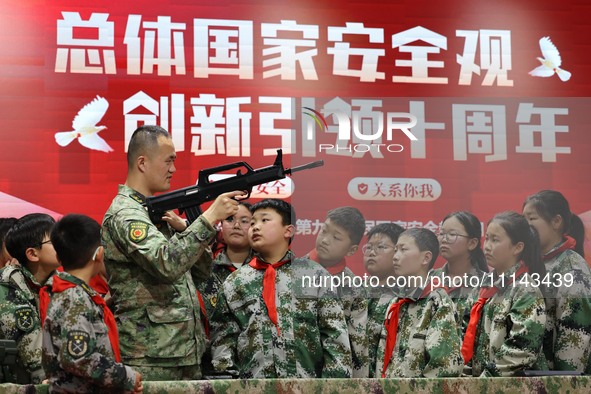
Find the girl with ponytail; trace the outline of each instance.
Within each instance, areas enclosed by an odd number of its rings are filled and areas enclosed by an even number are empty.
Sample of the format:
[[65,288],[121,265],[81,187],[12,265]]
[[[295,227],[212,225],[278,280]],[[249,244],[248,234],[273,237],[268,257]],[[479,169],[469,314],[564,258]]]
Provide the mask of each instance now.
[[[466,211],[459,211],[448,214],[443,220],[438,235],[440,255],[446,260],[445,266],[431,271],[431,276],[437,276],[441,278],[445,289],[454,302],[462,328],[462,333],[464,333],[469,319],[470,309],[479,289],[474,283],[479,283],[483,277],[488,271],[488,267],[481,246],[482,231],[479,219],[471,213]],[[462,281],[456,280],[454,285],[452,278],[462,277]]]
[[486,275],[477,300],[471,310],[469,323],[463,340],[462,353],[466,365],[465,373],[472,376],[513,376],[525,370],[541,369],[545,367],[545,360],[542,354],[542,341],[546,320],[546,312],[541,279],[545,277],[546,272],[540,260],[538,238],[535,229],[531,228],[524,217],[514,212],[504,212],[496,215],[488,224],[483,249],[487,263],[494,269],[491,273]]
[[548,318],[544,338],[544,353],[550,368],[555,370],[591,373],[591,271],[583,257],[584,226],[580,218],[571,212],[568,201],[559,191],[543,190],[527,198],[523,205],[523,213],[532,227],[536,228],[540,237],[540,250],[550,283],[546,306]]

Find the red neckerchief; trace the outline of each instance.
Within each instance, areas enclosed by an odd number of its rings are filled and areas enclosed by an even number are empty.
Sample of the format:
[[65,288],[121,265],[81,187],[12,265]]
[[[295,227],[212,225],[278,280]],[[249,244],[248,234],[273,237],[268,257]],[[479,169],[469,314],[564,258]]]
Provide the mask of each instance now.
[[573,238],[569,236],[565,236],[565,240],[559,247],[554,250],[551,251],[542,257],[542,260],[545,262],[560,254],[565,251],[570,249],[572,250],[575,248],[576,244],[576,240]]
[[[462,355],[464,359],[464,364],[467,364],[472,359],[474,351],[474,346],[478,324],[482,314],[483,309],[488,299],[492,298],[499,290],[495,286],[491,287],[481,288],[478,299],[471,309],[469,323],[464,338],[461,350]],[[527,266],[522,262],[520,262],[520,266],[516,273],[512,278],[516,279],[528,271]],[[510,280],[508,285],[512,284],[514,280]]]
[[225,265],[223,266],[231,272],[231,273],[235,271],[236,271],[237,268],[232,264],[228,265]]
[[260,260],[255,256],[249,263],[250,266],[258,270],[264,270],[263,287],[263,299],[268,311],[269,318],[276,327],[277,329],[278,335],[280,335],[280,330],[278,324],[278,320],[275,299],[275,289],[276,271],[275,269],[291,261],[290,258],[273,264],[270,264]]
[[[396,342],[399,319],[400,308],[406,303],[415,302],[413,299],[408,298],[398,299],[396,303],[392,304],[388,310],[384,324],[387,331],[384,360],[382,371],[382,378],[385,378],[387,368],[390,362]],[[427,297],[433,289],[428,286],[427,285],[419,297],[419,299]]]
[[[328,267],[323,266],[331,275],[335,275],[338,274],[344,270],[347,266],[346,260],[344,257],[343,259],[335,265]],[[308,258],[313,261],[319,263],[318,254],[317,255],[317,250],[315,248],[308,253]]]
[[201,294],[196,288],[196,294],[198,298],[199,303],[201,312],[203,316],[204,322],[204,327],[206,336],[209,340],[209,324],[207,315],[207,311]]
[[[94,303],[102,308],[104,317],[104,322],[107,326],[109,339],[116,361],[121,363],[118,334],[116,323],[113,314],[107,306],[103,298],[99,294],[91,295],[91,298]],[[74,283],[55,275],[53,279],[52,293],[60,293],[67,289],[76,287],[78,285]],[[49,304],[49,290],[46,285],[40,293],[40,298],[44,298],[40,303],[42,321],[44,321],[47,313],[47,308]]]

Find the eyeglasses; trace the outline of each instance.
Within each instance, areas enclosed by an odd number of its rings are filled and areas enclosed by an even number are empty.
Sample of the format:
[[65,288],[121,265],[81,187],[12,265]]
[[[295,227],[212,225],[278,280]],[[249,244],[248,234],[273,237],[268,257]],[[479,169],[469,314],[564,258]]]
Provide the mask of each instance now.
[[49,240],[51,239],[44,241],[39,244],[38,247],[39,248],[43,248],[41,247],[45,244],[51,244],[51,240]]
[[396,247],[384,244],[373,245],[371,244],[367,244],[362,247],[362,252],[364,255],[368,254],[372,251],[373,251],[377,254],[385,254],[388,250],[393,249]]
[[454,244],[457,241],[458,237],[468,238],[468,239],[473,238],[475,238],[467,235],[464,235],[453,232],[449,233],[443,232],[439,232],[437,235],[440,240],[446,240],[446,242]]
[[250,226],[251,220],[250,218],[243,217],[239,219],[237,219],[232,216],[228,217],[223,221],[230,225],[233,226],[237,223],[242,227],[246,227]]

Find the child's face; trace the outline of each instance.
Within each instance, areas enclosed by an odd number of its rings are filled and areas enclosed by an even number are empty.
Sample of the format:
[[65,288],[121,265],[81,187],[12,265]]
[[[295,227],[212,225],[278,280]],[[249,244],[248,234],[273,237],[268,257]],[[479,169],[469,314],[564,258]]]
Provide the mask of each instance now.
[[248,231],[251,224],[252,213],[243,205],[239,205],[238,212],[232,217],[232,221],[223,220],[221,226],[224,243],[230,247],[237,248],[245,248],[249,247]]
[[263,254],[268,253],[272,253],[281,248],[288,248],[289,240],[293,234],[294,225],[283,225],[281,215],[271,208],[265,208],[255,211],[253,214],[250,227],[248,231],[249,239],[251,247],[256,251]]
[[37,256],[39,265],[47,268],[54,269],[60,266],[57,257],[56,252],[52,244],[48,234],[46,234],[42,243],[36,248],[38,251]]
[[363,246],[364,258],[364,264],[367,271],[370,275],[383,279],[394,275],[394,268],[392,260],[395,250],[395,246],[391,239],[387,235],[376,233],[369,238],[367,244]]
[[523,249],[523,242],[518,242],[517,244],[513,244],[509,236],[502,226],[494,221],[489,224],[487,228],[483,250],[488,264],[495,269],[496,273],[503,273],[517,263],[519,255]]
[[547,251],[554,247],[557,239],[562,239],[562,232],[560,227],[561,221],[559,223],[556,219],[554,223],[546,221],[538,212],[531,202],[524,206],[523,215],[528,221],[531,226],[535,228],[539,235],[541,250],[543,251]]
[[470,251],[477,247],[478,240],[474,238],[469,238],[465,229],[461,222],[456,218],[452,216],[443,222],[438,236],[440,255],[447,261],[455,261],[466,258],[469,258]]
[[352,255],[356,252],[358,245],[353,245],[348,233],[344,228],[336,224],[332,223],[330,219],[326,219],[320,230],[316,239],[316,250],[318,255],[319,263],[325,266],[331,266],[336,264],[341,261],[344,257]]
[[395,269],[396,276],[403,276],[407,277],[412,276],[419,276],[428,272],[431,253],[427,251],[420,251],[414,239],[414,238],[405,235],[401,235],[398,240],[396,247],[396,251],[393,257],[393,262]]

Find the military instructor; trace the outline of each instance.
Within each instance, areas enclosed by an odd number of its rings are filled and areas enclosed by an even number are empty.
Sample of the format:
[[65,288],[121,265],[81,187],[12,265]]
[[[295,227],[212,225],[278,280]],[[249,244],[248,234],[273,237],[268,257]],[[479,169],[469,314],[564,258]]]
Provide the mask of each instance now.
[[166,213],[163,224],[156,225],[151,222],[147,211],[142,205],[146,197],[168,190],[175,168],[176,152],[171,138],[166,130],[158,126],[144,126],[138,128],[132,135],[127,152],[128,170],[126,183],[119,186],[117,195],[103,218],[102,241],[105,248],[105,263],[109,277],[114,313],[118,325],[122,361],[140,372],[145,380],[166,380],[199,379],[201,375],[200,359],[205,347],[205,335],[200,319],[200,308],[191,274],[198,278],[206,279],[211,272],[212,260],[209,245],[215,234],[214,225],[219,221],[235,214],[238,210],[238,203],[233,198],[244,193],[239,191],[221,194],[200,217],[188,226],[175,215]]

